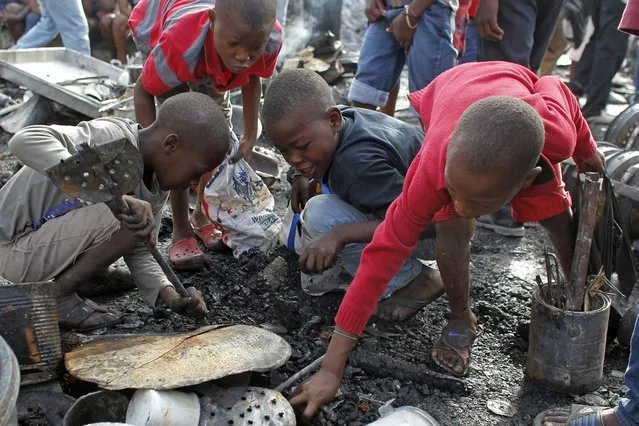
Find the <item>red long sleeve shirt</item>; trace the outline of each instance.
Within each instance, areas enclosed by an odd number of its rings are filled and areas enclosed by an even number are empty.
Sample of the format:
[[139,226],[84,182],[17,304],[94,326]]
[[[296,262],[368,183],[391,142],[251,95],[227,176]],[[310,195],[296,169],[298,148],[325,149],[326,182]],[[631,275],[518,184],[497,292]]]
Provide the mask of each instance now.
[[447,191],[444,174],[448,142],[461,115],[473,102],[489,96],[504,95],[518,98],[532,106],[541,116],[545,129],[545,142],[540,159],[554,175],[550,181],[523,189],[511,202],[515,219],[521,221],[539,221],[560,213],[570,206],[570,198],[563,187],[559,163],[568,158],[587,158],[595,154],[596,147],[587,123],[583,117],[576,99],[565,85],[554,77],[539,77],[523,66],[504,62],[484,62],[457,66],[436,78],[427,88],[409,95],[411,103],[420,115],[426,132],[421,150],[413,161],[406,176],[402,193],[390,206],[383,221],[376,230],[372,241],[363,252],[357,273],[344,298],[336,317],[337,326],[352,334],[360,334],[374,311],[378,300],[387,286],[417,245],[421,233],[432,223],[457,218],[451,198]]

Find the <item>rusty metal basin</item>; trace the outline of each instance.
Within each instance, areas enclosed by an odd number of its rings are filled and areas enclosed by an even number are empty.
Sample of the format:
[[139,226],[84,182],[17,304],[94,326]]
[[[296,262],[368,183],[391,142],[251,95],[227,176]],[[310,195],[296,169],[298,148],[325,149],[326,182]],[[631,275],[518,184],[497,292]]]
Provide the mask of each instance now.
[[244,325],[236,325],[226,327],[212,326],[204,327],[189,333],[170,335],[157,335],[133,336],[110,341],[92,343],[74,350],[65,355],[65,365],[70,374],[79,379],[97,384],[105,389],[115,390],[128,388],[145,389],[171,389],[193,385],[245,372],[263,372],[278,368],[287,361],[291,353],[291,346],[278,335],[260,328]]

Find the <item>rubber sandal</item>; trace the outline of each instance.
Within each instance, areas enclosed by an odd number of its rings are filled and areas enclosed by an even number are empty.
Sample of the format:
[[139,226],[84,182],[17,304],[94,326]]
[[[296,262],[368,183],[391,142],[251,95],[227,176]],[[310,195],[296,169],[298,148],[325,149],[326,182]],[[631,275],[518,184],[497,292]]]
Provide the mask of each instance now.
[[195,238],[190,238],[177,241],[170,246],[168,251],[170,260],[174,268],[181,271],[190,270],[196,270],[202,268],[204,264],[204,255]]
[[[606,407],[589,406],[577,404],[573,404],[569,407],[562,407],[562,410],[569,411],[568,419],[565,423],[566,426],[604,426],[604,424],[601,413]],[[544,411],[535,417],[533,425],[536,426],[544,426],[544,423],[547,415],[553,412],[557,412],[557,408]]]
[[[125,320],[124,315],[118,312],[98,305],[94,302],[88,299],[80,299],[71,310],[64,315],[60,317],[59,323],[61,328],[68,330],[75,330],[79,332],[89,332],[101,328],[108,327],[122,323]],[[81,325],[93,312],[104,313],[108,313],[114,316],[114,319],[89,327],[82,327]]]
[[465,368],[461,373],[457,372],[446,364],[433,355],[431,358],[436,365],[452,375],[459,377],[464,377],[468,375],[471,357],[471,353],[470,349],[477,338],[478,334],[468,327],[458,323],[449,323],[442,331],[441,335],[434,343],[432,349],[440,349],[454,352],[460,358],[465,362]]
[[223,233],[219,228],[219,227],[212,223],[209,223],[205,225],[200,227],[195,227],[192,223],[192,227],[195,235],[204,245],[207,250],[212,250],[216,251],[224,248],[224,244],[222,243]]
[[436,300],[445,293],[445,289],[443,287],[442,289],[426,300],[418,300],[405,297],[397,296],[392,295],[381,301],[379,305],[387,305],[391,304],[395,306],[406,307],[414,310],[414,312],[403,318],[399,319],[387,318],[376,313],[374,317],[380,320],[396,322],[397,321],[405,321],[413,317],[423,308]]

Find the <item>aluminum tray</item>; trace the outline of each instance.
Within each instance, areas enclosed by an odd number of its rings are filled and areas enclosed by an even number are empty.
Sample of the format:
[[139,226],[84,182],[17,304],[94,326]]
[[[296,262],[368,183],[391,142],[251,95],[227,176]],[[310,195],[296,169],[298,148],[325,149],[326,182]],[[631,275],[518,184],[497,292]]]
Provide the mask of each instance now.
[[57,102],[93,118],[107,115],[98,111],[104,104],[82,93],[83,86],[64,86],[57,84],[62,82],[84,77],[99,76],[105,76],[115,81],[122,81],[123,75],[128,73],[124,70],[98,59],[64,48],[37,48],[31,49],[0,50],[0,77],[30,89],[35,93]]

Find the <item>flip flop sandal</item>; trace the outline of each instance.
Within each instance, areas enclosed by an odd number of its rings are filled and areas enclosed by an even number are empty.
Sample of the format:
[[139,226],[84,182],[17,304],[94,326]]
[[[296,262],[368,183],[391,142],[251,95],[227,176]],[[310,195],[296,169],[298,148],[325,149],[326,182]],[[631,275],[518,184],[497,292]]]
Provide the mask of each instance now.
[[380,304],[389,304],[414,309],[414,312],[403,318],[398,320],[391,318],[385,318],[376,313],[375,316],[377,319],[385,321],[406,321],[414,316],[423,308],[436,300],[445,293],[445,289],[443,288],[427,300],[418,300],[405,297],[397,296],[392,295],[380,302]]
[[180,240],[171,245],[168,251],[170,260],[174,268],[181,271],[202,269],[204,262],[204,255],[199,246],[195,238],[190,238],[186,239]]
[[207,250],[211,250],[218,251],[226,246],[222,243],[223,233],[219,228],[219,227],[212,223],[207,224],[198,228],[192,224],[192,227],[195,235],[204,245]]
[[434,356],[430,357],[436,365],[452,375],[459,377],[464,377],[468,375],[470,363],[471,355],[470,349],[478,335],[470,328],[460,324],[449,324],[442,330],[441,336],[433,343],[433,349],[440,349],[454,352],[460,358],[465,362],[465,368],[461,373],[456,371],[440,360]]
[[[61,328],[69,330],[75,330],[79,332],[89,332],[101,328],[108,327],[122,323],[125,319],[125,316],[116,311],[98,305],[93,301],[86,299],[81,299],[81,301],[76,304],[72,310],[60,318],[59,323]],[[115,316],[114,319],[89,327],[82,327],[81,325],[93,312],[104,313],[109,313]]]
[[[604,424],[601,413],[606,407],[589,406],[577,404],[573,404],[569,407],[571,408],[565,407],[561,408],[569,412],[568,418],[565,423],[565,426],[604,426]],[[556,412],[557,408],[544,411],[535,417],[533,425],[536,426],[544,426],[546,416],[552,412]]]

